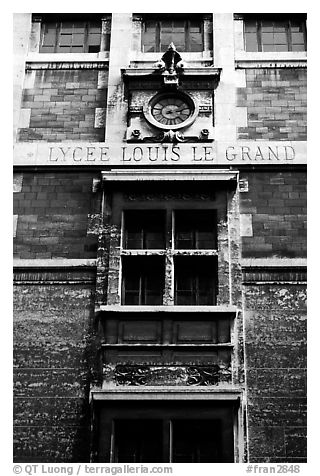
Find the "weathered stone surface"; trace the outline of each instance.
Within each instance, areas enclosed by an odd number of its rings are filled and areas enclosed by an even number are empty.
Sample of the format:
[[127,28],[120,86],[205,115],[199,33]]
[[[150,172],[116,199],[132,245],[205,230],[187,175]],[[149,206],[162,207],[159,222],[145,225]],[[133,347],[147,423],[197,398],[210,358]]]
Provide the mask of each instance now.
[[60,461],[88,461],[89,443],[89,386],[94,374],[95,359],[93,323],[94,286],[77,284],[71,285],[21,285],[14,287],[15,314],[14,319],[14,424],[14,449],[17,461],[49,462]]

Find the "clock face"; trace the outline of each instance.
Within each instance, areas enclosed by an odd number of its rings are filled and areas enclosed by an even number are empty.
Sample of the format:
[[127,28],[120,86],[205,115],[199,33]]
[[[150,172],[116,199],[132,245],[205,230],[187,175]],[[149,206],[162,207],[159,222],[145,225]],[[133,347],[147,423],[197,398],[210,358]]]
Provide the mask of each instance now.
[[198,107],[193,99],[187,94],[180,92],[167,92],[163,93],[160,93],[154,96],[144,108],[144,114],[149,123],[160,129],[171,130],[169,129],[176,130],[189,125],[195,120],[198,112]]
[[168,126],[182,125],[191,115],[193,111],[190,104],[189,104],[183,99],[179,97],[172,97],[164,97],[157,101],[151,108],[151,113],[155,120],[161,124]]

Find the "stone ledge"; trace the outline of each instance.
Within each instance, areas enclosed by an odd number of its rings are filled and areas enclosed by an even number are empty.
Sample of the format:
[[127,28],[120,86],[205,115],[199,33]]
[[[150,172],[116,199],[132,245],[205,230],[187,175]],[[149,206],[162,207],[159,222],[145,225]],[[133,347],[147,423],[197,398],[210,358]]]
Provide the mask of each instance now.
[[120,389],[110,389],[106,390],[100,389],[95,389],[91,390],[90,397],[91,400],[138,400],[191,400],[199,399],[208,400],[225,400],[242,401],[243,391],[239,388],[215,388],[201,387],[193,388],[189,386],[168,386],[160,388],[156,386],[133,388],[129,386],[124,386]]
[[242,268],[282,268],[303,267],[307,267],[307,258],[243,258],[241,261]]
[[155,306],[143,305],[145,306],[123,305],[100,305],[97,311],[111,312],[124,313],[132,313],[136,312],[141,313],[147,312],[148,313],[153,312],[186,313],[230,313],[234,314],[238,312],[238,308],[232,305],[202,306],[189,306],[169,305],[165,306],[163,305]]
[[59,268],[82,267],[96,267],[96,259],[58,259],[60,258],[54,259],[13,259],[13,268]]

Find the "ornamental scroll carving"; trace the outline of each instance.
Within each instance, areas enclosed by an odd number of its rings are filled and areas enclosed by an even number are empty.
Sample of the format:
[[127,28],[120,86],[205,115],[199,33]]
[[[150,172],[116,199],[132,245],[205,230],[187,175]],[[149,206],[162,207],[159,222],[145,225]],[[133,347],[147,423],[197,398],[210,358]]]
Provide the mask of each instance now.
[[132,385],[137,386],[146,385],[150,379],[151,374],[150,367],[146,366],[133,366],[135,365],[129,366],[117,365],[115,371],[115,377],[117,385]]
[[162,381],[165,374],[166,376],[165,380],[166,380],[184,385],[193,386],[215,386],[222,382],[231,381],[231,371],[228,369],[222,368],[218,365],[206,366],[197,366],[175,367],[167,366],[155,367],[144,365],[116,365],[114,376],[117,385],[138,386],[153,385],[160,377]]

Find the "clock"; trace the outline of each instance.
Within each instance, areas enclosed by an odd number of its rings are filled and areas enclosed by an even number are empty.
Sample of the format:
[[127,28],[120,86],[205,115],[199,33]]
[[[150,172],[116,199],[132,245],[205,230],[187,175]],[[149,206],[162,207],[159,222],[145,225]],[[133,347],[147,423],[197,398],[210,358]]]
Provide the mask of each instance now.
[[191,97],[184,93],[170,92],[158,94],[151,99],[144,111],[145,117],[150,123],[158,128],[169,130],[179,129],[190,125],[194,120],[198,112],[198,109],[195,102]]

